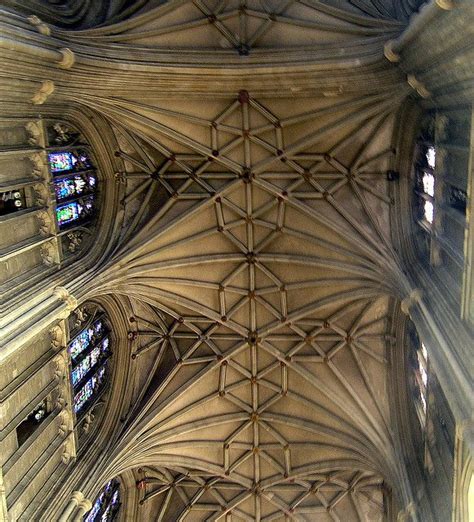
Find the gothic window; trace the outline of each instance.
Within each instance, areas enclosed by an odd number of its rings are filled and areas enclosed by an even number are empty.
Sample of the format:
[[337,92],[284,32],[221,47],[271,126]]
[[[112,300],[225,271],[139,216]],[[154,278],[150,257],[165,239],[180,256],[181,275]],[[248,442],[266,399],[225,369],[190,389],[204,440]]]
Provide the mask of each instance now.
[[415,209],[416,219],[425,230],[430,230],[434,219],[435,178],[436,156],[436,150],[432,128],[428,124],[427,127],[421,135],[418,141],[417,148],[417,157],[415,163]]
[[92,508],[84,519],[84,522],[108,522],[116,519],[120,506],[120,484],[118,480],[114,479],[107,483],[95,501]]
[[464,268],[464,248],[466,225],[466,210],[468,202],[467,189],[471,127],[470,109],[447,109],[427,112],[422,118],[420,132],[416,143],[413,173],[413,214],[416,224],[416,242],[422,260],[434,267],[439,267],[449,292],[456,298],[460,298]]
[[[56,203],[56,219],[60,230],[86,224],[92,220],[95,214],[97,181],[94,167],[87,148],[74,146],[67,149],[55,150],[50,148],[48,154],[49,167],[53,180]],[[64,128],[57,125],[54,128],[64,130]],[[59,135],[62,140],[63,135]]]
[[409,322],[408,380],[409,384],[409,391],[412,401],[412,415],[415,431],[418,435],[414,438],[420,464],[432,474],[453,465],[454,447],[454,433],[455,427],[454,420],[446,399],[437,379],[430,362],[429,349],[420,339],[413,324]]
[[78,320],[75,333],[68,347],[71,363],[71,380],[73,391],[73,407],[76,417],[81,417],[93,404],[104,390],[109,372],[108,367],[109,359],[112,354],[110,347],[110,332],[105,315],[96,309],[96,311],[80,312],[79,316],[84,320],[83,324]]

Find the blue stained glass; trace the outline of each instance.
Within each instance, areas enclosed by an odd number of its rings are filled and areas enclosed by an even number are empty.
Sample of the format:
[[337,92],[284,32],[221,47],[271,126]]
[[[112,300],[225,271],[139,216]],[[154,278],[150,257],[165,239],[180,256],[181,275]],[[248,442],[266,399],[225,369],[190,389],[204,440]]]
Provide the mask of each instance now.
[[90,197],[82,199],[79,201],[75,201],[61,205],[56,208],[56,214],[58,223],[60,227],[86,217],[92,213],[93,209],[93,196],[88,196]]
[[105,374],[105,366],[103,366],[89,379],[75,396],[74,399],[74,410],[76,414],[91,397],[92,397],[99,387]]
[[98,360],[101,353],[101,346],[97,346],[73,369],[72,374],[72,381],[74,386],[86,375],[89,370],[95,366]]
[[100,511],[103,498],[104,498],[105,492],[102,492],[96,500],[91,510],[87,516],[84,520],[84,522],[93,522],[95,518],[99,512]]
[[89,168],[92,166],[89,158],[85,151],[81,150],[81,151],[72,152],[62,151],[49,153],[48,156],[50,167],[52,173],[63,172],[74,170],[79,170]]
[[[98,319],[92,326],[82,331],[70,344],[69,348],[69,352],[73,361],[83,352],[88,348],[94,336],[100,337],[105,331],[104,324],[102,320]],[[108,337],[107,339],[107,347],[108,345]]]
[[93,176],[76,175],[72,177],[64,179],[55,179],[54,182],[56,197],[58,201],[74,196],[79,196],[95,190],[96,182],[96,178]]
[[48,156],[51,172],[60,172],[65,171],[72,170],[78,161],[76,156],[70,152],[59,152],[55,153],[49,153]]
[[94,503],[93,507],[84,520],[84,522],[109,522],[113,519],[119,508],[120,504],[120,496],[119,483],[115,478],[112,481],[108,482]]

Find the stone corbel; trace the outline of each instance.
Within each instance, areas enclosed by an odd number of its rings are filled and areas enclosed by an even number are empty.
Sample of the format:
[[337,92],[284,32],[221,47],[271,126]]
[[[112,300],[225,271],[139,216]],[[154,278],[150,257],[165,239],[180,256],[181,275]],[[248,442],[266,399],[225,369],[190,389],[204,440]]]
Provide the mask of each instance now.
[[45,36],[49,36],[51,35],[51,31],[48,25],[43,22],[38,16],[34,15],[27,17],[28,22],[36,28],[39,33]]
[[40,248],[40,255],[42,259],[43,264],[49,267],[59,263],[58,253],[57,250],[52,242],[48,242],[42,244]]
[[95,418],[94,414],[93,414],[90,410],[86,415],[82,426],[83,432],[87,434],[90,430],[91,426],[92,425]]
[[401,311],[406,315],[410,315],[410,309],[415,305],[421,301],[422,297],[422,290],[417,288],[411,291],[409,295],[402,300],[401,305]]
[[58,431],[60,436],[64,437],[68,435],[72,431],[73,427],[73,422],[72,415],[67,410],[63,410],[57,417],[58,423]]
[[66,335],[64,330],[62,326],[59,324],[49,329],[49,333],[51,341],[51,346],[55,351],[59,351],[66,348]]
[[416,91],[419,96],[423,98],[427,98],[431,96],[431,94],[421,81],[419,81],[413,74],[409,74],[408,76],[407,74],[407,81],[410,86],[411,87]]
[[53,82],[49,80],[42,81],[42,83],[40,88],[37,93],[33,96],[32,100],[31,100],[33,104],[38,105],[44,104],[47,99],[55,90],[55,86]]
[[34,146],[35,145],[40,145],[41,137],[41,129],[37,122],[32,121],[28,121],[24,126],[29,136],[28,141],[29,144]]
[[41,154],[37,153],[28,158],[33,165],[33,169],[31,173],[34,178],[40,180],[46,180],[46,175],[45,168],[46,170],[46,165]]
[[71,433],[63,444],[62,449],[61,459],[64,464],[67,465],[75,460],[76,456],[75,445]]
[[53,361],[55,368],[55,374],[60,372],[61,376],[64,376],[67,371],[68,368],[68,364],[67,357],[65,353],[59,353],[54,357]]
[[78,306],[78,302],[76,298],[64,287],[56,287],[54,291],[55,296],[66,304],[67,310],[69,313],[73,311]]
[[42,206],[44,207],[48,206],[49,202],[49,192],[45,186],[45,185],[41,184],[37,184],[33,186],[33,187],[36,203],[38,206]]
[[60,395],[56,400],[54,407],[60,410],[64,409],[67,403],[65,399]]
[[51,218],[49,214],[45,211],[40,211],[35,215],[39,225],[39,232],[41,236],[46,237],[52,234],[52,227],[53,223]]
[[86,321],[89,316],[89,315],[85,308],[78,308],[75,312],[74,316],[75,315],[76,319],[74,323],[74,328],[78,328]]

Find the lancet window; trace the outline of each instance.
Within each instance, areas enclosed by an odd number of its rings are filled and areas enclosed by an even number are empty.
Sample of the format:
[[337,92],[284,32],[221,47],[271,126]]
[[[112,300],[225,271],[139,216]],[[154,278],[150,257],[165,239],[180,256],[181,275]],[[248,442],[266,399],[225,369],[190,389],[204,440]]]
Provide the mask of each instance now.
[[0,283],[5,284],[5,299],[16,299],[25,294],[24,290],[44,280],[46,275],[62,268],[90,246],[95,236],[95,226],[99,209],[101,177],[92,150],[84,136],[69,123],[50,119],[13,118],[7,119],[0,118],[0,171],[4,177],[0,189],[0,234],[3,239],[1,251],[2,258],[5,262],[5,269],[0,276]]
[[460,299],[465,268],[464,253],[464,246],[466,227],[466,210],[468,203],[467,191],[469,167],[469,157],[471,133],[471,109],[460,109],[431,111],[422,118],[420,133],[416,144],[413,177],[413,212],[417,227],[417,245],[422,259],[433,267],[440,267],[440,276],[456,300]]
[[110,331],[105,314],[96,308],[94,312],[82,310],[74,317],[80,317],[83,321],[77,320],[74,333],[68,347],[71,364],[71,381],[73,392],[73,410],[78,418],[83,416],[93,405],[104,390],[109,374],[109,361],[111,354]]
[[48,160],[49,168],[53,181],[56,203],[55,213],[57,224],[60,230],[68,229],[81,225],[86,225],[94,219],[96,205],[97,175],[88,148],[80,143],[80,137],[69,128],[60,123],[55,123],[49,130],[48,135],[50,146],[48,150]]
[[120,482],[116,478],[107,483],[95,501],[92,508],[86,516],[83,522],[109,522],[116,519],[120,508]]
[[413,324],[409,324],[410,347],[408,353],[409,393],[412,399],[414,428],[419,435],[414,438],[420,464],[433,475],[440,470],[444,470],[453,466],[454,448],[454,419],[431,364],[429,353],[429,346],[420,340]]

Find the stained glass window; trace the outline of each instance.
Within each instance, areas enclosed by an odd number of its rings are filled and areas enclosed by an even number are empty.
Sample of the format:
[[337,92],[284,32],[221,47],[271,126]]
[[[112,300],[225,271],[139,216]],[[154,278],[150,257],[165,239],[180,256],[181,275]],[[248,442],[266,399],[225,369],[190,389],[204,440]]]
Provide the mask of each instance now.
[[[56,219],[60,230],[86,224],[91,221],[94,216],[97,185],[97,177],[87,149],[82,147],[72,147],[67,150],[55,150],[48,153],[50,170],[53,175],[53,182],[56,199]],[[67,250],[73,252],[75,248]],[[57,128],[62,129],[62,125]]]
[[108,482],[94,503],[93,507],[84,520],[84,522],[109,522],[115,519],[117,513],[120,507],[120,483],[115,478],[112,481]]
[[96,184],[96,178],[92,175],[84,175],[77,174],[70,178],[56,179],[55,178],[54,183],[57,202],[68,198],[80,196],[94,191]]
[[106,369],[105,363],[84,385],[80,390],[74,397],[74,410],[77,414],[84,406],[93,396],[94,394],[98,392],[103,383]]
[[85,326],[82,330],[70,343],[68,349],[71,359],[71,377],[74,393],[74,411],[78,414],[83,412],[88,403],[89,405],[97,395],[103,388],[105,380],[108,359],[111,355],[110,348],[110,341],[109,332],[103,314],[90,324]]
[[93,212],[94,204],[93,195],[86,198],[82,198],[79,200],[60,205],[56,209],[56,214],[58,223],[61,228],[71,223],[87,219]]
[[91,168],[91,162],[86,152],[82,150],[73,152],[69,151],[53,152],[49,153],[48,156],[51,172],[54,173],[77,170],[81,170]]
[[[79,355],[85,351],[92,344],[94,340],[99,339],[104,335],[106,330],[103,320],[99,318],[89,327],[85,329],[70,343],[69,350],[70,355],[73,362],[77,360]],[[107,341],[107,347],[108,345],[108,339]]]

